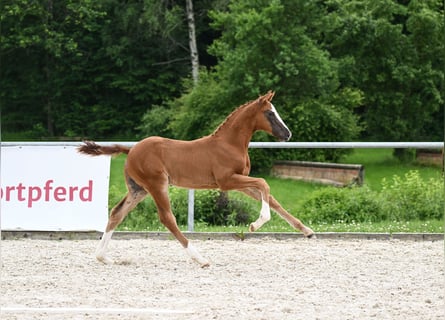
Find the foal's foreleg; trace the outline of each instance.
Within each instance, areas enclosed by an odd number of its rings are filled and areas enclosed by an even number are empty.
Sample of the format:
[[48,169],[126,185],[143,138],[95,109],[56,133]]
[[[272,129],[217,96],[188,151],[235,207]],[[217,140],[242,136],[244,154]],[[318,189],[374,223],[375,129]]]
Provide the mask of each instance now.
[[250,232],[253,232],[257,230],[263,225],[270,220],[271,216],[270,211],[270,206],[269,201],[266,201],[265,197],[261,192],[260,195],[260,199],[262,203],[261,209],[260,211],[260,215],[256,221],[250,224],[249,229]]
[[[293,227],[301,231],[307,238],[315,237],[315,233],[308,227],[303,224],[300,220],[292,215],[286,211],[274,197],[271,194],[269,197],[269,203],[272,209],[276,212]],[[250,188],[246,189],[239,190],[256,200],[261,200],[261,196],[255,189]]]
[[221,190],[238,190],[243,191],[244,189],[253,190],[254,194],[257,195],[256,199],[261,200],[262,204],[259,216],[257,220],[250,225],[249,230],[252,232],[258,229],[271,218],[269,201],[270,195],[270,187],[264,179],[260,178],[256,178],[248,176],[236,174],[230,177],[230,179],[226,179],[219,182],[219,186]]
[[170,203],[168,195],[168,185],[166,180],[164,183],[157,187],[151,187],[150,192],[156,204],[160,221],[175,237],[179,241],[186,251],[189,256],[202,267],[208,267],[210,264],[208,260],[203,257],[184,235],[180,230],[177,224],[176,219],[172,212]]

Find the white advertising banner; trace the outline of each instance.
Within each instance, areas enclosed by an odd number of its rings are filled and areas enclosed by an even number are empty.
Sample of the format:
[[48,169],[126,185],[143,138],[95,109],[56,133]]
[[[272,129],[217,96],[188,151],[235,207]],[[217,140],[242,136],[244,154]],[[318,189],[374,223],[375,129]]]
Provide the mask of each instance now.
[[107,222],[110,157],[106,156],[95,157],[79,154],[75,147],[53,146],[25,146],[21,147],[1,147],[1,230],[18,230],[67,231],[92,230],[103,231]]

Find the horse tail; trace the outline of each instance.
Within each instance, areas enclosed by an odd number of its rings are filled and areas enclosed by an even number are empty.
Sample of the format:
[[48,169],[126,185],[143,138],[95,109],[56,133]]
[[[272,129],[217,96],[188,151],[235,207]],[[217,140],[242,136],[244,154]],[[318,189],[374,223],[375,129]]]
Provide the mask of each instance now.
[[114,144],[116,145],[106,146],[101,146],[92,141],[84,141],[84,144],[78,147],[77,149],[79,153],[81,153],[90,155],[94,156],[105,155],[117,155],[123,153],[128,154],[131,148],[122,145]]

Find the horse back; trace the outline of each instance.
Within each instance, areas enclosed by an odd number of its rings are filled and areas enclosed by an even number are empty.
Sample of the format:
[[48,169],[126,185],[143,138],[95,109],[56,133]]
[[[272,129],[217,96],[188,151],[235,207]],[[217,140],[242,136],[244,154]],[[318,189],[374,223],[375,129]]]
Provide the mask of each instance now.
[[247,152],[241,156],[238,152],[219,143],[218,140],[208,136],[200,139],[189,141],[177,140],[159,137],[150,137],[141,141],[134,146],[129,153],[127,160],[127,172],[139,180],[147,181],[162,175],[166,176],[170,184],[182,187],[199,189],[204,188],[218,188],[217,180],[220,176],[229,175],[234,173],[245,174],[248,161],[248,157]]

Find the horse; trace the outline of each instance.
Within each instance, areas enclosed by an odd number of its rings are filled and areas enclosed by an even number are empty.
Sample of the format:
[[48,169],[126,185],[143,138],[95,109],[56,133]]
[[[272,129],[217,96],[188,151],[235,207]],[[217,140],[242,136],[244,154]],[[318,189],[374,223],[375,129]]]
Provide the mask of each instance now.
[[275,93],[270,91],[255,100],[245,103],[234,110],[216,129],[212,134],[191,141],[175,140],[157,136],[148,137],[140,141],[130,148],[126,146],[117,144],[108,146],[101,146],[92,141],[84,141],[84,144],[78,147],[78,152],[93,156],[127,154],[124,172],[128,192],[116,206],[111,209],[105,231],[96,250],[96,258],[107,265],[114,262],[107,255],[107,248],[114,231],[132,209],[149,194],[154,199],[160,221],[177,239],[192,259],[203,267],[209,266],[209,261],[203,257],[179,229],[171,209],[168,192],[169,185],[192,189],[219,189],[223,191],[237,190],[261,202],[259,218],[248,227],[250,232],[256,231],[271,218],[270,207],[293,227],[299,230],[308,238],[315,237],[314,232],[295,217],[286,211],[270,193],[270,188],[264,179],[249,176],[251,166],[248,151],[248,145],[254,133],[260,130],[267,132],[281,141],[288,141],[291,137],[291,132],[281,118],[271,101]]

